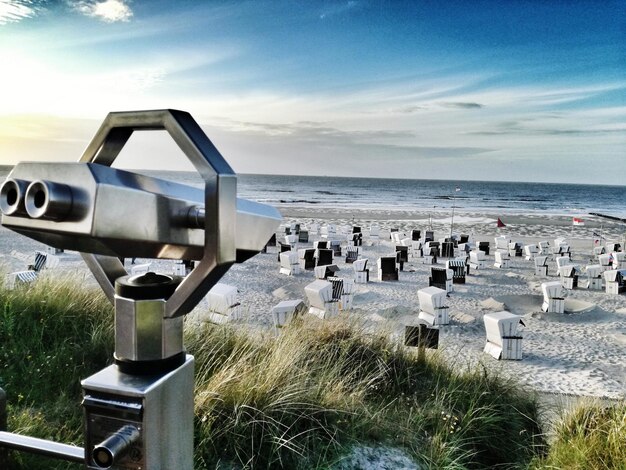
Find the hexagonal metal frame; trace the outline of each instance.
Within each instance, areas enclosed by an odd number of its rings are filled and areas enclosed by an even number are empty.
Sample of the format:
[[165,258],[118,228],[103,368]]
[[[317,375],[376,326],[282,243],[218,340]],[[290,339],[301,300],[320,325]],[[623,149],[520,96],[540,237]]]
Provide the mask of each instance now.
[[[236,208],[236,175],[226,161],[189,113],[177,110],[166,109],[160,110],[121,112],[110,112],[79,160],[84,163],[96,163],[107,166],[111,166],[134,131],[153,130],[166,130],[205,181],[205,235],[204,256],[193,270],[183,281],[166,303],[165,317],[172,318],[187,314],[193,309],[236,260],[235,234]],[[109,299],[114,300],[114,280],[127,274],[120,260],[114,257],[80,253]]]

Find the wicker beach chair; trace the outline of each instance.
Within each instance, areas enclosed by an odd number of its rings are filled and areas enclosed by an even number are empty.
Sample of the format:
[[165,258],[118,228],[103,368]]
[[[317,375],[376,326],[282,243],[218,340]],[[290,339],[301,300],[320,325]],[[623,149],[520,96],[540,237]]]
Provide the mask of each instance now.
[[446,261],[446,268],[452,270],[453,274],[453,284],[465,284],[466,280],[466,261],[463,259],[455,259]]
[[436,267],[431,267],[431,274],[429,278],[429,286],[437,287],[444,290],[448,293],[453,291],[453,279],[454,271],[451,269]]
[[398,275],[397,256],[388,256],[386,257],[380,257],[377,262],[378,272],[378,277],[380,281],[398,281],[399,279]]

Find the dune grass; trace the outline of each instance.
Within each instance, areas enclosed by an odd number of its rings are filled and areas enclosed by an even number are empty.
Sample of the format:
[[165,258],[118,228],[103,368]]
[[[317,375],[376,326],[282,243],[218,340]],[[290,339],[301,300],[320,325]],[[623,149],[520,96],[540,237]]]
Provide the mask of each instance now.
[[460,372],[449,369],[435,353],[422,360],[413,353],[394,347],[383,332],[368,335],[357,325],[341,321],[323,322],[307,319],[285,329],[279,338],[269,336],[255,337],[230,329],[210,326],[192,333],[187,343],[202,366],[197,372],[196,415],[198,419],[198,465],[213,466],[226,455],[238,462],[265,468],[282,465],[291,468],[315,468],[321,456],[331,461],[354,442],[361,441],[382,443],[407,449],[417,461],[430,468],[492,468],[497,465],[523,466],[542,448],[543,442],[536,421],[537,403],[515,383],[493,377],[484,370]]
[[[386,331],[369,332],[356,322],[344,319],[322,322],[312,317],[292,323],[280,336],[227,326],[206,325],[186,329],[186,347],[196,358],[195,425],[195,468],[327,468],[339,461],[355,442],[401,448],[425,468],[524,468],[541,460],[545,447],[538,421],[537,399],[514,382],[496,376],[482,368],[460,371],[449,368],[435,351],[422,356],[391,343]],[[0,289],[0,386],[9,394],[9,430],[63,442],[81,444],[80,381],[111,362],[113,308],[98,290],[80,289],[75,281],[53,282],[42,279],[31,289],[11,292]],[[81,468],[77,466],[12,452],[11,469]]]
[[[98,290],[80,288],[80,280],[72,277],[60,281],[41,276],[30,288],[11,291],[0,289],[0,386],[7,394],[8,427],[10,431],[82,446],[82,419],[80,379],[100,369],[111,360],[113,349],[112,318],[113,308]],[[83,468],[22,453],[12,453],[11,468],[22,469]]]
[[607,405],[597,402],[584,402],[565,413],[557,424],[549,453],[543,458],[537,458],[533,463],[533,467],[539,469],[566,469],[579,470],[626,469],[626,400]]

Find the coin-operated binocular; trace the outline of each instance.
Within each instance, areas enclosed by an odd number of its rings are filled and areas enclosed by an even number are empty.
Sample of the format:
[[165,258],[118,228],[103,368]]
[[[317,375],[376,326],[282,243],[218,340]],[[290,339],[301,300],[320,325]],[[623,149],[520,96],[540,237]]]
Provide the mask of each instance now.
[[[243,261],[259,252],[274,233],[282,217],[275,208],[236,197],[236,175],[189,113],[173,110],[109,113],[78,163],[18,163],[0,189],[0,205],[3,226],[53,247],[79,251],[115,308],[115,363],[82,381],[83,393],[85,448],[76,447],[0,431],[0,446],[38,453],[85,464],[90,469],[164,470],[193,468],[193,357],[186,353],[183,344],[183,316],[191,311],[233,263]],[[109,167],[135,130],[166,130],[204,179],[204,190]],[[196,268],[184,279],[157,273],[129,276],[119,258],[126,257],[197,260]]]

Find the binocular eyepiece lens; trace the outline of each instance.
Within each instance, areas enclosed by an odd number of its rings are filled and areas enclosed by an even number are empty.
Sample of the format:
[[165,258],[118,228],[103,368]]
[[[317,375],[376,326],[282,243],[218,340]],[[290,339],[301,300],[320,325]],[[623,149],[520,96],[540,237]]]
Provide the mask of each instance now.
[[101,468],[110,468],[113,464],[113,456],[109,450],[105,448],[96,448],[93,453],[93,459],[97,466]]
[[28,185],[28,181],[14,179],[10,178],[5,181],[0,189],[0,209],[4,215],[25,215],[24,198],[24,194]]
[[26,210],[29,216],[36,219],[39,218],[59,221],[65,219],[71,211],[73,200],[71,188],[64,184],[41,180],[31,182],[26,191],[25,204]]
[[110,468],[120,460],[140,438],[140,432],[136,426],[132,425],[125,425],[119,429],[105,440],[94,448],[92,452],[92,459],[96,466],[105,469]]
[[7,204],[12,206],[16,204],[18,199],[18,193],[16,189],[12,187],[7,190],[6,197]]

